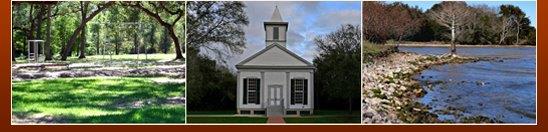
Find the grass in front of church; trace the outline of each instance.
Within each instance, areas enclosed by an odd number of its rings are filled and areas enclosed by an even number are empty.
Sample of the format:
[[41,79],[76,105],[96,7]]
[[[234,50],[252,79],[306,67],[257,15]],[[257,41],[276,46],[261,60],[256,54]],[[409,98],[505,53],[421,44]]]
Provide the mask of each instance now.
[[297,117],[285,117],[284,119],[286,123],[360,123],[361,119],[360,112],[359,110],[352,111],[350,114],[348,111],[342,110],[315,110],[313,115]]
[[189,116],[188,118],[187,116],[188,123],[209,123],[207,124],[216,123],[266,123],[267,119],[267,117],[195,117]]
[[168,98],[184,96],[184,84],[178,83],[157,83],[148,78],[118,77],[87,77],[85,78],[72,78],[46,79],[26,81],[14,81],[12,91],[12,123],[14,120],[44,123],[185,123],[185,105],[174,103],[169,103]]
[[[188,116],[187,119],[188,123],[266,123],[268,117],[264,116],[235,116],[235,110],[223,110],[221,111],[198,111],[188,112]],[[361,118],[360,115],[360,111],[354,111],[350,114],[348,111],[336,110],[315,110],[313,115],[290,117],[285,117],[284,119],[286,123],[360,123]]]
[[319,116],[312,116],[294,117],[285,117],[284,119],[286,123],[358,123],[359,125],[361,118],[358,114],[358,116],[331,116],[327,117]]

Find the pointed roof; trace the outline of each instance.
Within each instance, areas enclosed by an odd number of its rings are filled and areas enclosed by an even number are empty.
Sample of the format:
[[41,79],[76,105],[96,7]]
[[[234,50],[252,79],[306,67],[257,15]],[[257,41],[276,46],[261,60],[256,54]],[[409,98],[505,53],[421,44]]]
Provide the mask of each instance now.
[[276,6],[271,18],[269,22],[283,22],[283,20],[279,11],[278,6]]
[[[245,59],[236,65],[237,70],[238,69],[257,68],[268,68],[272,69],[283,68],[287,68],[308,69],[314,69],[314,65],[309,62],[303,58],[292,52],[288,49],[280,45],[275,43],[268,46],[260,51]],[[287,65],[263,65],[251,64],[247,62],[251,62],[257,58],[261,58],[263,57],[259,57],[264,54],[270,50],[273,50],[274,48],[278,48],[282,51],[288,55],[282,58],[284,61],[294,60],[293,59],[297,61],[293,61],[291,62],[295,64]],[[275,56],[275,58],[281,57],[284,56],[284,55],[280,56]],[[289,57],[291,58],[286,58]],[[299,63],[294,63],[297,62]]]

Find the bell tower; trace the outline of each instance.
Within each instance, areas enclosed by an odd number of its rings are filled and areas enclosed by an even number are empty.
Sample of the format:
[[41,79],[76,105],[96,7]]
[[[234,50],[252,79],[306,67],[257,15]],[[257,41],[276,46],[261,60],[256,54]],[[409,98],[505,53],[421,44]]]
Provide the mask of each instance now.
[[272,44],[278,44],[285,47],[287,38],[286,35],[288,27],[288,22],[284,22],[279,11],[278,6],[276,6],[274,11],[270,20],[264,22],[264,27],[266,34],[265,40],[266,42],[266,46],[268,46]]

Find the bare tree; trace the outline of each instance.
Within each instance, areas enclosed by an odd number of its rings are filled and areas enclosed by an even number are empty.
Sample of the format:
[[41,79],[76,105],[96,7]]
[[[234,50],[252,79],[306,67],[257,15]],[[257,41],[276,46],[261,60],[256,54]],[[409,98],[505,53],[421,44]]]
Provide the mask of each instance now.
[[387,9],[385,4],[381,2],[375,1],[364,1],[362,5],[363,6],[362,13],[363,18],[362,16],[363,30],[362,28],[363,35],[363,39],[373,42],[379,43],[383,43],[385,41],[389,38],[389,33],[385,31],[387,30],[389,26],[390,22],[391,22],[389,17],[385,17],[386,14],[388,14],[388,9]]
[[413,16],[411,10],[411,8],[407,7],[408,6],[404,4],[399,2],[396,2],[392,4],[388,10],[390,11],[385,15],[389,16],[384,19],[389,19],[391,20],[390,24],[389,22],[390,28],[384,30],[388,30],[394,38],[398,41],[396,47],[396,51],[398,48],[401,40],[408,36],[415,34],[418,31],[421,24],[421,19],[418,18],[418,16]]
[[510,16],[508,17],[502,16],[501,19],[500,31],[499,44],[502,44],[510,32],[513,26],[513,20],[514,22],[513,18],[515,17]]
[[450,51],[452,55],[456,54],[456,47],[455,40],[456,36],[460,33],[460,29],[466,24],[467,24],[467,18],[471,13],[467,6],[465,2],[461,1],[444,1],[439,4],[435,5],[432,9],[428,11],[428,16],[429,16],[434,20],[441,25],[450,29],[451,31],[451,46]]
[[198,51],[196,53],[204,52],[209,54],[212,59],[216,60],[219,64],[226,65],[227,58],[234,54],[238,54],[242,53],[245,46],[245,33],[243,29],[249,22],[246,14],[244,10],[245,6],[244,2],[236,2],[220,1],[216,2],[210,1],[197,1],[193,2],[189,2],[187,8],[188,8],[187,21],[188,27],[192,27],[187,30],[188,39],[187,40],[187,46],[190,52]]

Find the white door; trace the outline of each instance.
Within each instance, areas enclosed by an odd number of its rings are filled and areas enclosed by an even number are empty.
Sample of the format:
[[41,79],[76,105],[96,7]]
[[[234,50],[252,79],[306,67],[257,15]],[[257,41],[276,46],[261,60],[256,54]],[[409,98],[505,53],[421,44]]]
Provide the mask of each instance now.
[[282,86],[280,85],[269,85],[269,106],[281,106],[282,104]]

